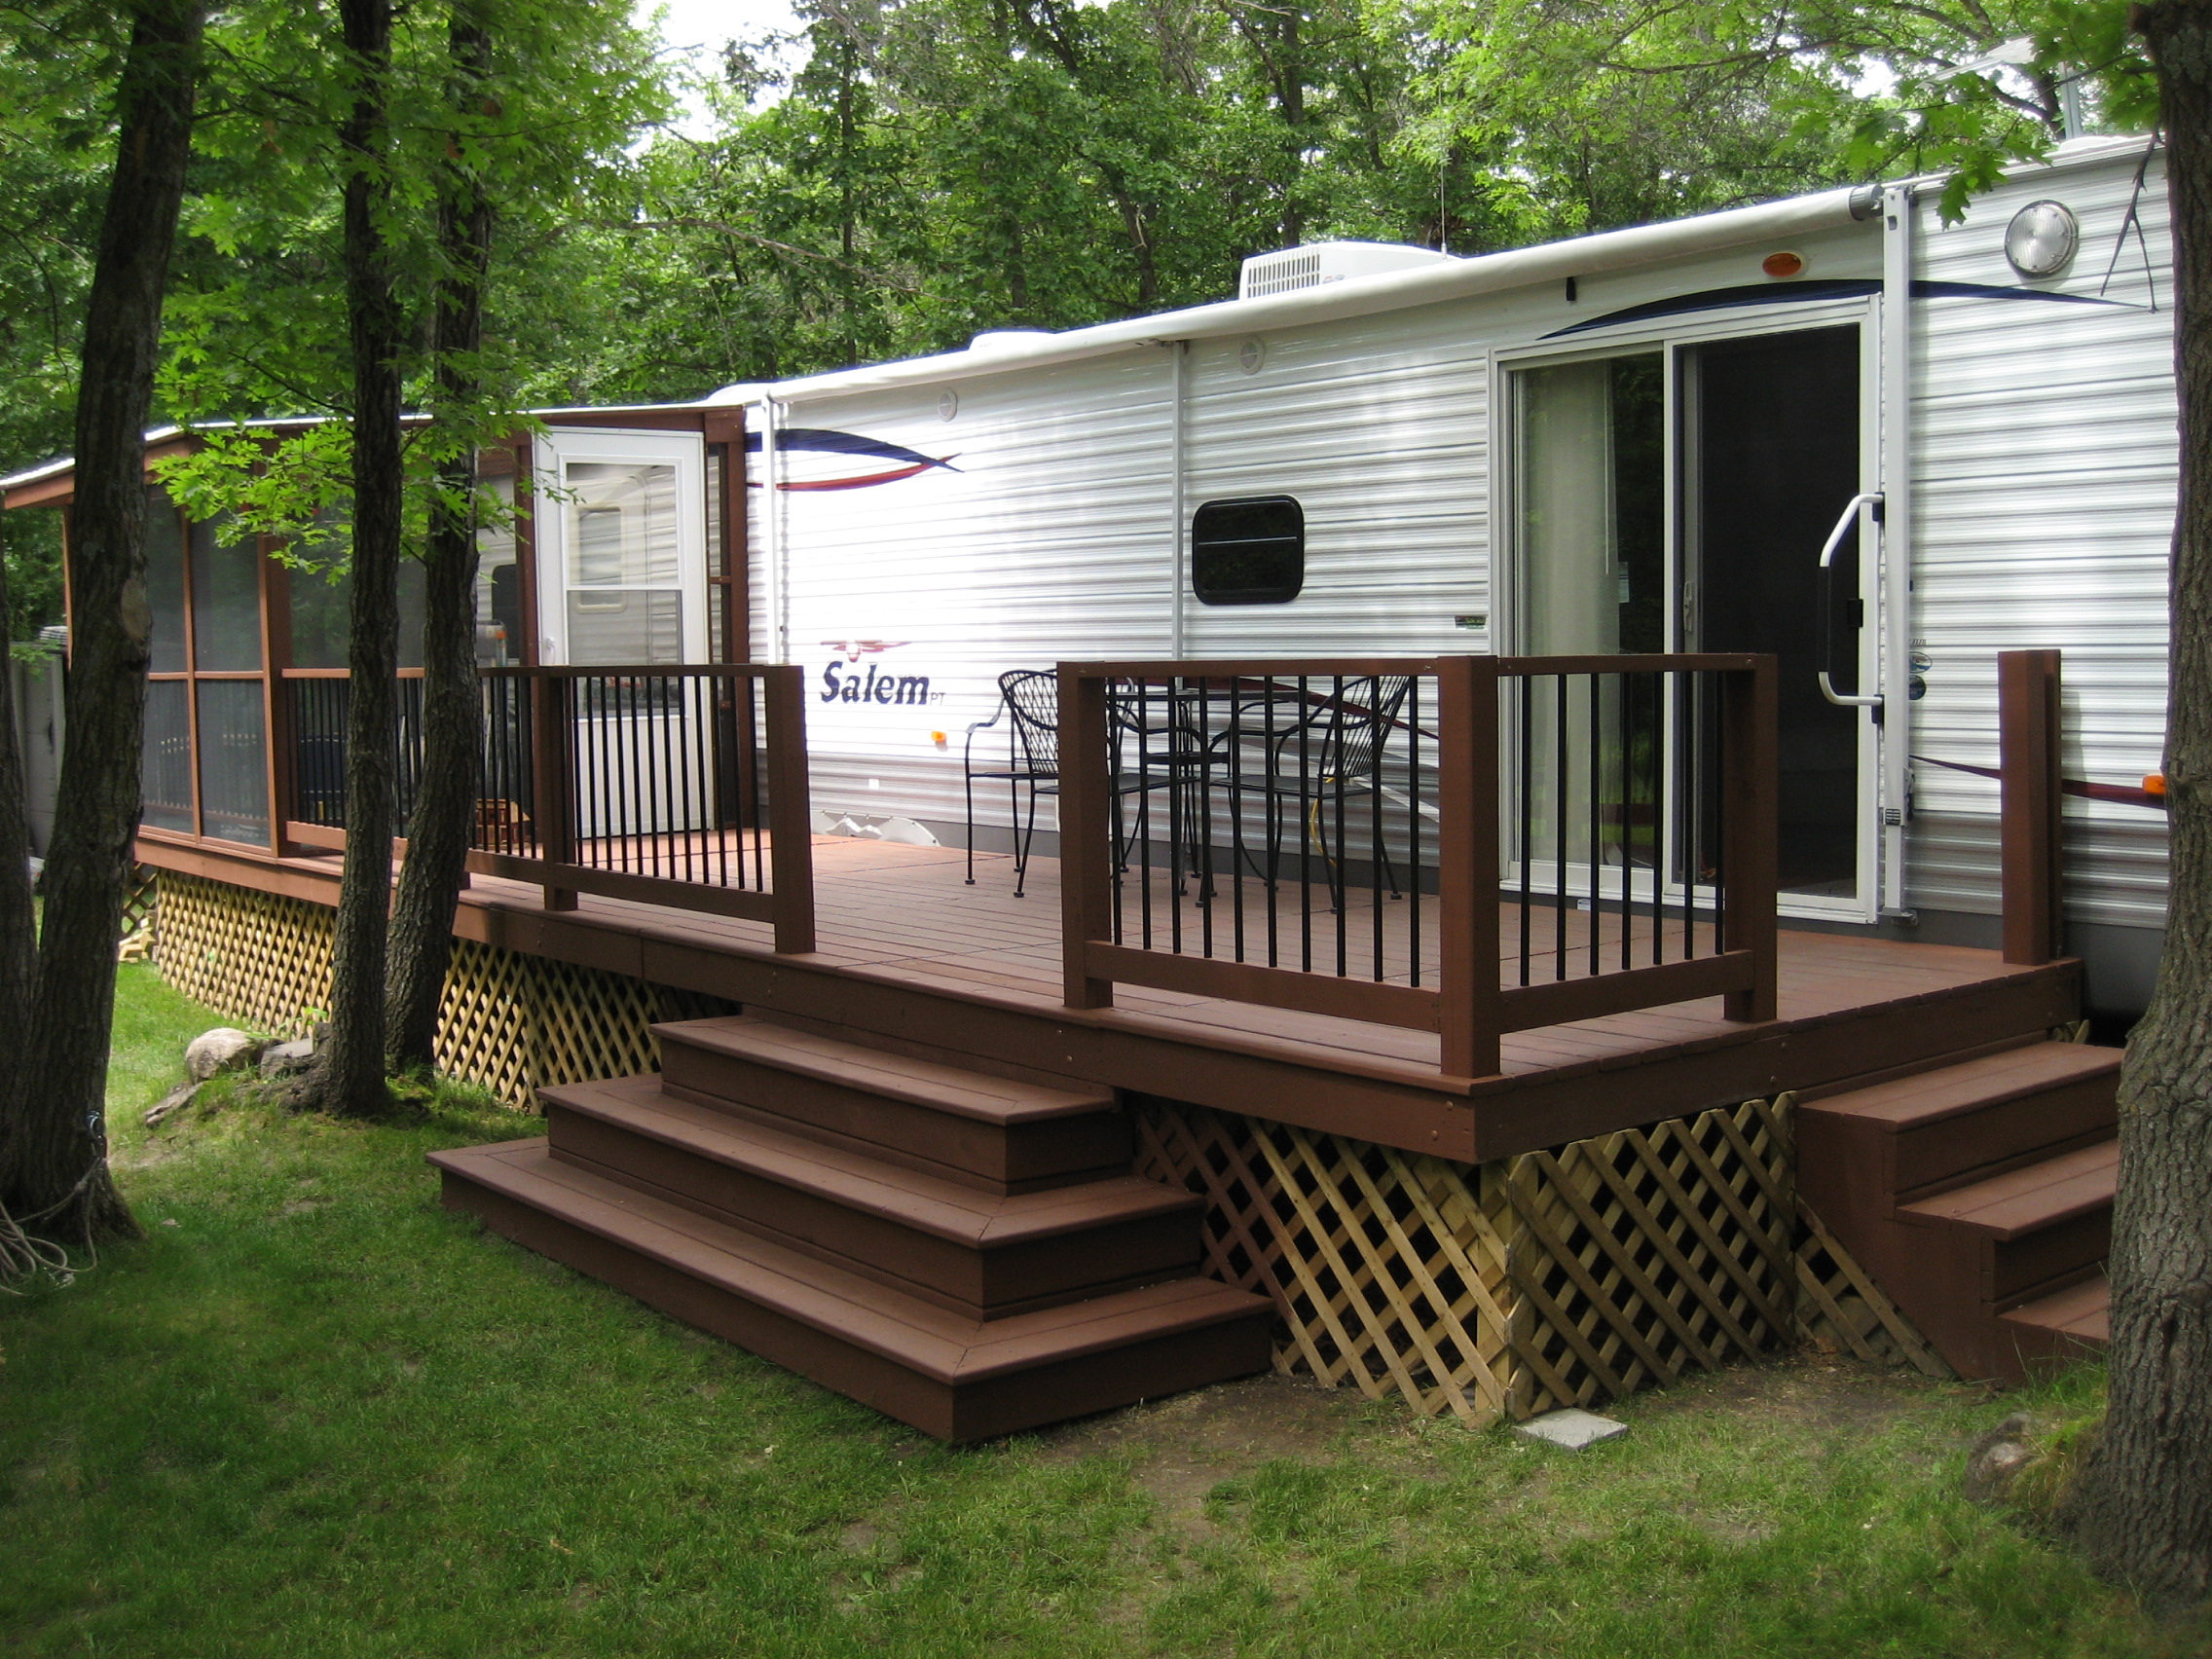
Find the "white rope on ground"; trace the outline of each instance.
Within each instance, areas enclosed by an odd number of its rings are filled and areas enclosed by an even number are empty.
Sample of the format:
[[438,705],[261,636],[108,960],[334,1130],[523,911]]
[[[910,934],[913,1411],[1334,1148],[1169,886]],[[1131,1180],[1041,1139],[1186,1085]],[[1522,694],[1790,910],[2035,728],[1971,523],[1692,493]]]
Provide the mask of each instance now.
[[66,1246],[32,1235],[27,1229],[61,1210],[78,1197],[104,1162],[104,1152],[59,1200],[18,1221],[0,1203],[0,1291],[20,1296],[19,1281],[46,1278],[57,1288],[68,1287],[80,1273],[92,1271],[97,1266],[97,1253],[88,1227],[85,1238],[88,1260],[80,1267],[71,1264]]

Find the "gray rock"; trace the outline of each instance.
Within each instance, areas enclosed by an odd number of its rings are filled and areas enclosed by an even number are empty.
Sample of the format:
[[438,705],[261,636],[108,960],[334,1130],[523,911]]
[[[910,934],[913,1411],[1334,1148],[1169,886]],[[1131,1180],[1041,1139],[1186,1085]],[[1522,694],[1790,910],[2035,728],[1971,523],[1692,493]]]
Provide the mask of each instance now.
[[147,1127],[156,1127],[169,1116],[189,1105],[203,1086],[199,1082],[188,1082],[177,1087],[145,1114],[144,1122]]
[[2014,1413],[1979,1439],[1969,1454],[1963,1492],[1968,1500],[1983,1504],[2005,1503],[2014,1479],[2036,1456],[2032,1441],[2038,1429],[2038,1420],[2029,1413]]
[[185,1063],[188,1075],[194,1082],[203,1082],[223,1071],[251,1065],[260,1053],[265,1042],[234,1028],[215,1028],[195,1039],[185,1050]]
[[1628,1424],[1577,1409],[1570,1408],[1544,1414],[1518,1425],[1515,1431],[1519,1437],[1575,1451],[1624,1436],[1628,1431]]
[[284,1078],[306,1070],[313,1060],[315,1047],[312,1038],[271,1044],[260,1055],[259,1070],[265,1078]]

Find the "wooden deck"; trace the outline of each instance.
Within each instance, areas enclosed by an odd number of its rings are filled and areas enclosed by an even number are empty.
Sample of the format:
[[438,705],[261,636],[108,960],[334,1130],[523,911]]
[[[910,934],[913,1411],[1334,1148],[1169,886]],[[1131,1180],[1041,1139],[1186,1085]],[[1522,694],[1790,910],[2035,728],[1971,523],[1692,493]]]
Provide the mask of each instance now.
[[[777,957],[767,924],[587,895],[573,911],[546,911],[536,887],[479,875],[465,895],[455,927],[461,937],[716,995],[918,1055],[1039,1081],[1072,1079],[1232,1110],[1456,1159],[1478,1161],[1783,1089],[1818,1088],[2050,1028],[2078,1014],[2078,964],[2009,967],[1994,952],[1790,929],[1781,935],[1779,1018],[1755,1025],[1726,1021],[1717,997],[1516,1033],[1505,1038],[1502,1076],[1471,1079],[1440,1075],[1435,1034],[1124,985],[1112,1009],[1074,1012],[1063,1006],[1057,867],[1049,858],[1032,861],[1026,898],[1014,898],[1011,858],[978,854],[976,886],[966,886],[964,853],[846,838],[816,839],[817,951]],[[139,854],[150,865],[325,903],[336,902],[337,858],[283,858],[146,838]],[[1404,938],[1414,903],[1424,907],[1423,934],[1435,939],[1432,897],[1386,903],[1389,937]],[[1371,895],[1350,896],[1347,936],[1372,939]],[[1520,913],[1504,905],[1500,934],[1518,976]],[[1572,915],[1568,951],[1587,950],[1588,916]],[[1544,909],[1531,932],[1556,939],[1557,915]]]

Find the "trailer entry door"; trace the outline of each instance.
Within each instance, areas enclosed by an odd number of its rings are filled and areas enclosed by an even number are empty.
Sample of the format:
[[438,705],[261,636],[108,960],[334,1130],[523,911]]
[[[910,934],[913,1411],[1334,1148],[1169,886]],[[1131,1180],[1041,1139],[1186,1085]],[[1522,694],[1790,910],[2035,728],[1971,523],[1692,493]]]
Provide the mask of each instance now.
[[[1686,346],[1679,350],[1681,543],[1679,565],[1679,636],[1686,650],[1773,652],[1779,657],[1780,875],[1784,892],[1849,902],[1859,898],[1863,812],[1861,770],[1868,716],[1825,700],[1816,681],[1822,663],[1860,661],[1858,608],[1838,607],[1832,660],[1819,638],[1817,557],[1826,535],[1861,485],[1861,350],[1857,326],[1844,326]],[[1861,593],[1856,537],[1838,555],[1851,563],[1835,591]],[[1855,689],[1847,672],[1837,688]]]

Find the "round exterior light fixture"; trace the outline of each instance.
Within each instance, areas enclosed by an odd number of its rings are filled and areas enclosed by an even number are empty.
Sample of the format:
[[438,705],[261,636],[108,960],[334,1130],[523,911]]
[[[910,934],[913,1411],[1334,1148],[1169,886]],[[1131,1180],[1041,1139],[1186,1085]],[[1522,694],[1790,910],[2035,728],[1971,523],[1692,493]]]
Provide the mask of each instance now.
[[1246,375],[1256,374],[1264,365],[1267,352],[1265,342],[1257,336],[1242,340],[1238,350],[1238,362]]
[[942,421],[949,422],[955,418],[959,409],[959,399],[956,390],[949,387],[940,392],[937,407],[939,418]]
[[2079,244],[2079,224],[2071,210],[2058,202],[2044,200],[2025,204],[2010,220],[2005,238],[2005,253],[2009,264],[2023,277],[2042,278],[2056,276],[2072,261]]
[[1806,261],[1802,255],[1793,251],[1777,251],[1766,256],[1761,262],[1762,273],[1770,278],[1784,279],[1798,276],[1806,268]]

